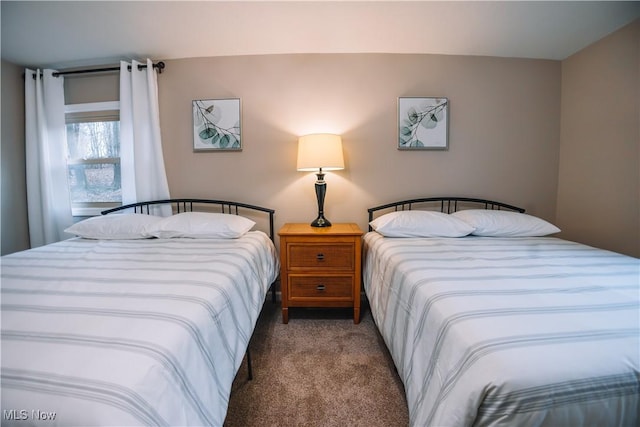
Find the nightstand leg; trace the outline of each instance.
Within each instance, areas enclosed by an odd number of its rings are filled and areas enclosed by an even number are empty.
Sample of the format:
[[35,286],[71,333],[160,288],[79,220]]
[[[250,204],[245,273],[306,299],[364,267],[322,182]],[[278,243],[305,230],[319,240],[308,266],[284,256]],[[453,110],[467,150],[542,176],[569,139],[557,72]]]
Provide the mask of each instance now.
[[359,324],[360,322],[360,308],[358,307],[354,307],[354,324]]
[[282,308],[282,318],[283,324],[287,324],[288,322],[288,308]]

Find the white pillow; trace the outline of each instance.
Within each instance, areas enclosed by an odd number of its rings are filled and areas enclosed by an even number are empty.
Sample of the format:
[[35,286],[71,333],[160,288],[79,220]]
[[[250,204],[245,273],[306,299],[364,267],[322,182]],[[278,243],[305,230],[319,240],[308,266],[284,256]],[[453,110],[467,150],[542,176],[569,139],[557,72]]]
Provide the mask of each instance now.
[[460,237],[465,236],[474,231],[474,228],[463,221],[450,215],[436,211],[407,210],[392,212],[381,216],[370,222],[370,226],[376,231],[386,237]]
[[116,240],[117,239],[142,239],[150,237],[145,232],[146,228],[162,220],[162,217],[144,214],[125,213],[121,214],[114,214],[92,217],[76,223],[64,230],[66,233],[73,234],[80,237],[90,239]]
[[160,238],[176,238],[180,237],[195,238],[236,238],[240,237],[250,230],[255,224],[255,222],[247,218],[238,215],[218,213],[194,212],[185,212],[162,219],[163,220],[147,228],[147,235]]
[[529,237],[544,236],[562,231],[554,225],[544,220],[534,216],[518,212],[495,210],[461,210],[450,215],[465,221],[476,229],[472,235],[494,237]]

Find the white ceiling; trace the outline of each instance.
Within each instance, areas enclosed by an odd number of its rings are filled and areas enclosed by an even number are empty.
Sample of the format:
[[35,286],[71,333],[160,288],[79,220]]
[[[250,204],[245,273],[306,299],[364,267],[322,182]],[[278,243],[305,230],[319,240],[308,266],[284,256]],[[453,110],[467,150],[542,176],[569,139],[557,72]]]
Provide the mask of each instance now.
[[1,58],[20,65],[60,68],[114,63],[121,59],[141,59],[149,57],[155,60],[210,56],[302,53],[421,53],[536,58],[562,60],[640,16],[640,1],[558,1],[554,2],[534,1],[306,1],[120,1],[44,2],[2,0],[1,5]]

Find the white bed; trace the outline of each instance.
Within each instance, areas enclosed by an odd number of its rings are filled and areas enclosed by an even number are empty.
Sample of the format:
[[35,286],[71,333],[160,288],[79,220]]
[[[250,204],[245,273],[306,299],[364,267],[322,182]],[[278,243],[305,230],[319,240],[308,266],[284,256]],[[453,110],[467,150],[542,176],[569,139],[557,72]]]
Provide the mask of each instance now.
[[640,260],[553,237],[385,237],[373,230],[364,236],[363,279],[374,319],[391,353],[405,387],[411,426],[636,426],[640,424]]
[[97,425],[198,425],[221,426],[224,422],[232,382],[241,363],[269,288],[276,278],[279,266],[275,248],[269,236],[261,231],[250,231],[237,238],[162,238],[127,240],[100,240],[77,238],[6,256],[2,260],[2,398],[3,424],[41,423],[48,425],[82,426]]

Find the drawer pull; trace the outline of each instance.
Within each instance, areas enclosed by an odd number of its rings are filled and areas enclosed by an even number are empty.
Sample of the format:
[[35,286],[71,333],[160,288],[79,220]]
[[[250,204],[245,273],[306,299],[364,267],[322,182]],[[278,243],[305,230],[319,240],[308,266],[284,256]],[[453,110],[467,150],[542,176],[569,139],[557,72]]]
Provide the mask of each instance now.
[[318,261],[323,261],[324,259],[324,254],[322,253],[318,253],[316,257]]
[[318,285],[316,288],[318,291],[324,291],[325,289],[325,285],[323,284]]

